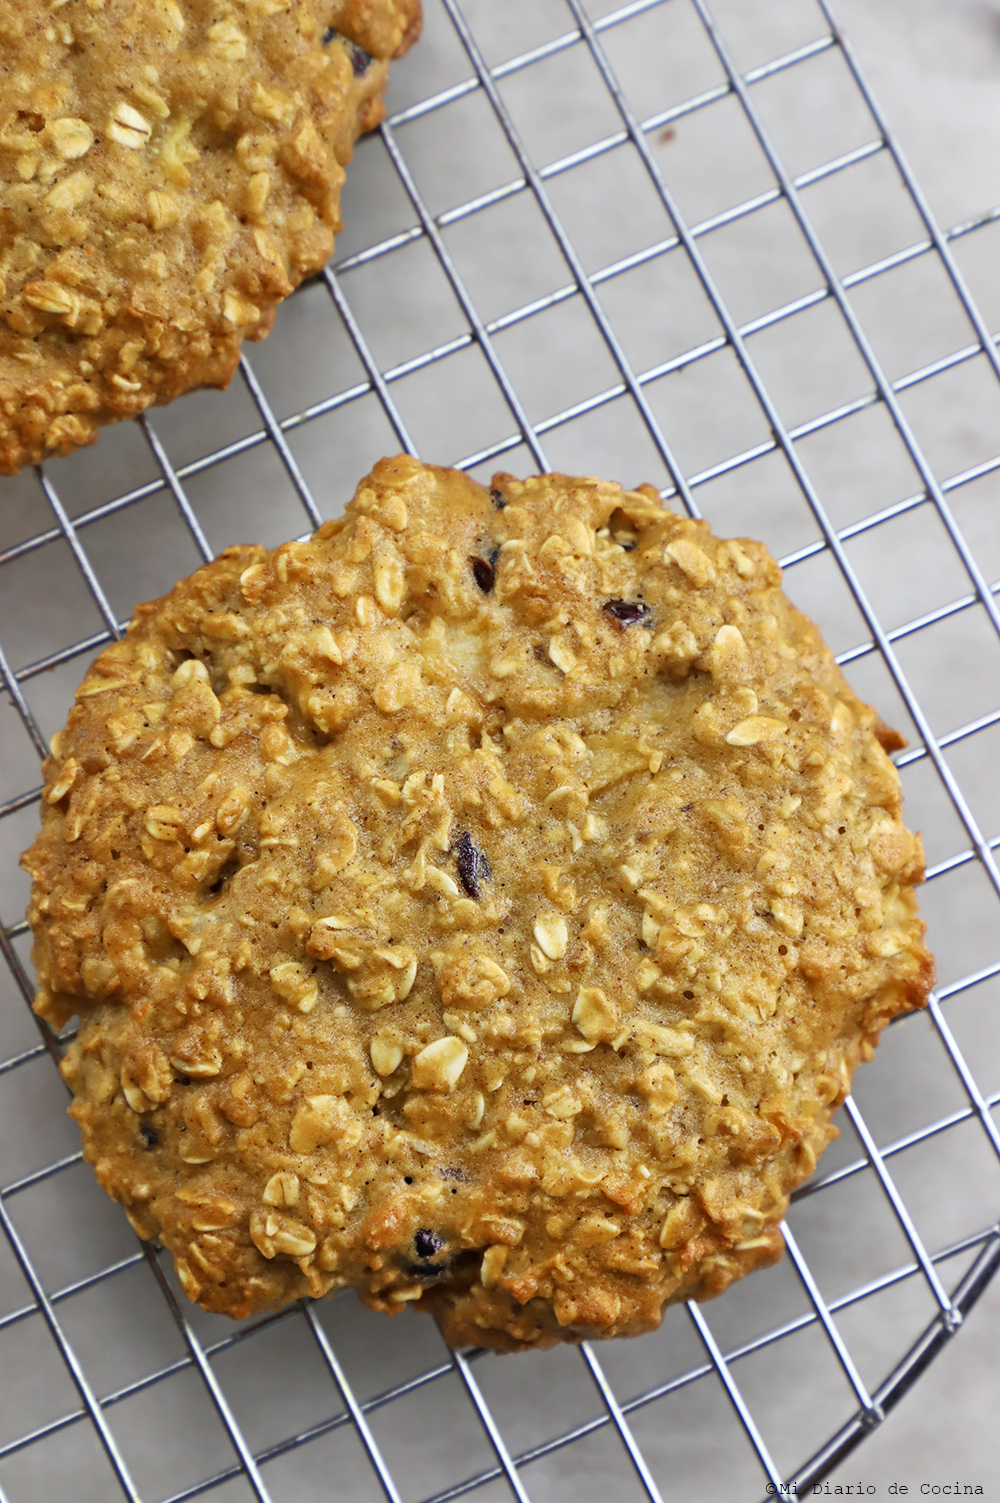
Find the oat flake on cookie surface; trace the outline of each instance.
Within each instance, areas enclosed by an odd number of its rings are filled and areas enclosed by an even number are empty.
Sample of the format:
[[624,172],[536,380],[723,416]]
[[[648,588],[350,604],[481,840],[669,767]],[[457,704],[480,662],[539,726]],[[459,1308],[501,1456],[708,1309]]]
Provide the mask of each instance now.
[[710,1296],[780,1253],[780,1215],[834,1132],[829,1119],[889,1018],[925,1001],[933,972],[911,890],[922,874],[921,844],[901,823],[899,780],[882,746],[899,744],[849,688],[815,629],[781,594],[779,570],[760,543],[717,540],[706,526],[663,511],[655,493],[582,478],[495,479],[492,489],[405,457],[379,463],[348,509],[304,544],[233,548],[137,614],[127,636],[94,663],[46,766],[43,831],[27,856],[41,1013],[56,1027],[78,1012],[82,1023],[64,1064],[87,1157],[140,1234],[167,1246],[190,1298],[237,1317],[350,1284],[376,1309],[431,1308],[449,1341],[512,1349],[655,1328],[666,1302]]
[[390,58],[404,52],[420,30],[420,0],[0,0],[0,475],[95,440],[98,425],[131,415],[197,386],[225,386],[235,372],[242,340],[267,334],[278,303],[329,258],[339,222],[339,193],[357,135],[380,121]]

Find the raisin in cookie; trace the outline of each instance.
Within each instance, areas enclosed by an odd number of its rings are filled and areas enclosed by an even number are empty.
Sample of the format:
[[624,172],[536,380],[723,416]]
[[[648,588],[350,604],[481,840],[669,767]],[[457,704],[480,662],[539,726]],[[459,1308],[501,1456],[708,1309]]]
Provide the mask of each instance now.
[[126,638],[95,661],[46,768],[43,830],[28,856],[40,1012],[57,1027],[78,1011],[82,1025],[64,1064],[87,1157],[140,1234],[168,1246],[190,1298],[236,1317],[348,1284],[379,1309],[432,1308],[450,1341],[512,1349],[651,1329],[671,1300],[707,1297],[780,1253],[780,1216],[834,1132],[830,1118],[890,1017],[925,1001],[933,970],[911,889],[923,874],[920,842],[903,827],[890,733],[849,688],[813,626],[781,594],[779,570],[760,543],[716,540],[707,526],[663,511],[654,491],[559,476],[481,485],[402,457],[377,465],[346,513],[303,544],[232,548],[159,601],[139,608]]
[[267,334],[279,302],[329,258],[338,224],[339,192],[355,139],[380,121],[389,58],[404,51],[420,30],[418,0],[72,0],[0,0],[0,195],[4,204],[0,248],[0,474],[94,441],[97,427],[199,386],[224,386],[234,374],[242,340]]

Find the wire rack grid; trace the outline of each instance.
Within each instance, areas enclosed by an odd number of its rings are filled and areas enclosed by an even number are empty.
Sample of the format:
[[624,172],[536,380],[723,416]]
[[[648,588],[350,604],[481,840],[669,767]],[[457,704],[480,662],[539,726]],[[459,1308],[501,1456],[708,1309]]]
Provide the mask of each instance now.
[[[999,1264],[1000,1063],[989,1023],[1000,979],[996,690],[1000,621],[995,514],[1000,356],[968,284],[995,253],[1000,207],[942,231],[913,177],[825,1],[585,0],[428,0],[425,41],[395,73],[387,122],[359,148],[344,200],[347,229],[331,266],[287,304],[268,343],[248,353],[228,394],[200,394],[105,434],[97,448],[4,484],[0,587],[0,908],[0,1340],[0,1500],[389,1499],[753,1498],[818,1482],[877,1425],[959,1327]],[[923,824],[930,858],[924,901],[940,975],[928,1012],[896,1023],[841,1114],[842,1135],[788,1214],[784,1263],[732,1290],[718,1306],[674,1309],[650,1337],[508,1360],[447,1351],[426,1319],[372,1317],[349,1295],[234,1327],[185,1306],[161,1252],[137,1244],[80,1159],[53,1064],[66,1044],[32,1019],[24,886],[15,864],[37,821],[38,763],[92,654],[123,633],[129,609],[234,540],[275,543],[334,514],[373,459],[397,448],[486,474],[555,466],[659,483],[665,503],[766,540],[783,561],[788,591],[819,619],[856,687],[912,736],[898,760],[912,824]]]

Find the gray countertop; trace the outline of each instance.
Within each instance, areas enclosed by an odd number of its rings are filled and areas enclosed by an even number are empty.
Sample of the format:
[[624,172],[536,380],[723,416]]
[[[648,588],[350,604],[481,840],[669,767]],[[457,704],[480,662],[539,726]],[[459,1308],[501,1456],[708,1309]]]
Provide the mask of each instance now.
[[[1000,5],[991,0],[838,0],[836,12],[941,225],[955,225],[1000,202]],[[919,1496],[920,1483],[981,1484],[986,1497],[1000,1498],[1000,1441],[996,1418],[1000,1392],[1000,1280],[994,1282],[971,1316],[968,1326],[920,1380],[882,1430],[870,1437],[859,1452],[830,1476],[831,1485],[862,1481],[876,1485],[882,1498],[892,1483],[910,1483],[910,1496]],[[1000,329],[1000,236],[994,229],[970,273],[980,305],[994,334]],[[994,484],[983,519],[996,544],[1000,537],[1000,491]],[[1000,427],[995,411],[988,416],[985,436],[996,451]]]

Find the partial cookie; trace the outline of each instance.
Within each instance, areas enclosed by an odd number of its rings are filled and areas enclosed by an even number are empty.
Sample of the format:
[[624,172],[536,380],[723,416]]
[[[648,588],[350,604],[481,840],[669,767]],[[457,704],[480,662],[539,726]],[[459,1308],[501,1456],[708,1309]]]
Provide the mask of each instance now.
[[779,570],[760,543],[726,540],[661,508],[654,491],[557,476],[481,485],[402,457],[378,464],[347,511],[305,543],[232,549],[136,615],[127,638],[96,660],[46,767],[43,831],[28,856],[40,1012],[57,1027],[78,1011],[82,1025],[64,1064],[87,1157],[140,1234],[166,1244],[190,1298],[236,1317],[349,1284],[377,1309],[432,1308],[450,1341],[516,1348],[651,1329],[671,1300],[708,1297],[781,1252],[780,1216],[834,1131],[829,1120],[888,1019],[925,1001],[933,970],[911,889],[923,874],[921,844],[901,823],[899,779],[880,742],[898,744],[847,685],[816,630],[781,594]]
[[0,474],[96,440],[96,427],[167,401],[196,386],[225,386],[235,372],[242,340],[267,334],[279,302],[329,258],[339,222],[339,192],[357,135],[380,122],[389,58],[403,52],[420,32],[420,0],[45,0],[0,0],[0,187],[4,208],[0,261]]

